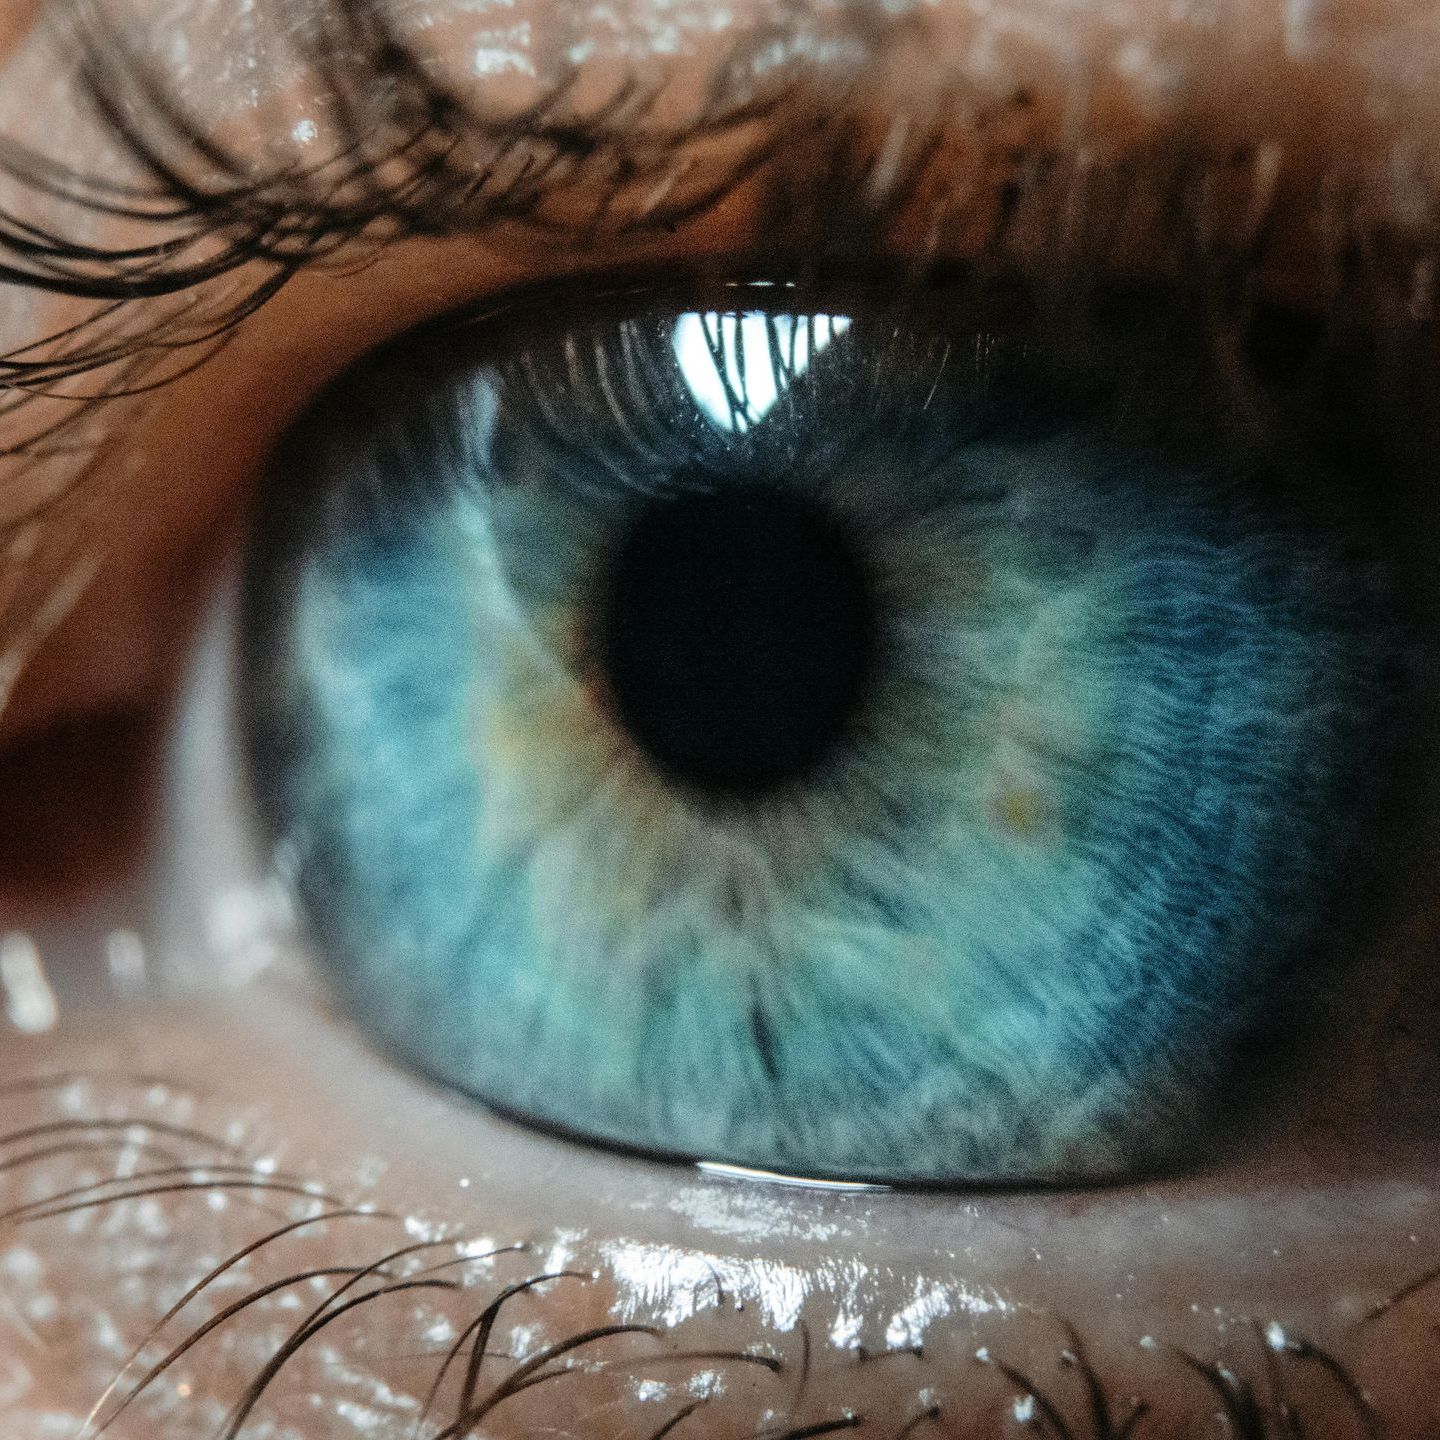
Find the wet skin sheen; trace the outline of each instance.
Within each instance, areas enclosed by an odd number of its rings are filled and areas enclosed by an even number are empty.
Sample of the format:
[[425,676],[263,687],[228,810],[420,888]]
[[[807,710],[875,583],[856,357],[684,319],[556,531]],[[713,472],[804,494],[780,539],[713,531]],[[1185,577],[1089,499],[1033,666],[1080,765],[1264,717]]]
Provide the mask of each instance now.
[[[1293,1434],[1431,1436],[1440,1426],[1432,1269],[1439,1265],[1440,977],[1426,868],[1306,1016],[1304,1052],[1239,1098],[1252,1123],[1184,1172],[1094,1188],[899,1193],[790,1187],[606,1153],[514,1126],[380,1054],[329,995],[268,874],[235,736],[236,583],[254,484],[280,434],[347,365],[423,321],[538,280],[734,263],[770,232],[774,174],[760,169],[693,218],[627,233],[445,234],[383,246],[369,266],[302,271],[195,373],[90,413],[64,456],[0,458],[0,655],[14,660],[0,718],[0,967],[11,1025],[0,1041],[0,1432],[24,1440],[105,1424],[115,1437],[266,1433],[320,1440],[442,1434],[697,1435],[1003,1436],[1039,1419],[1042,1434],[1118,1435],[1138,1404],[1134,1435]],[[1405,5],[1242,6],[1213,20],[1128,2],[1094,15],[1031,0],[994,7],[942,2],[855,16],[832,46],[784,41],[824,20],[801,7],[773,36],[777,67],[848,66],[857,130],[882,135],[901,95],[919,118],[948,103],[964,116],[936,149],[935,174],[971,173],[977,133],[1099,173],[1124,154],[1154,186],[1197,152],[1215,159],[1192,232],[1258,256],[1256,285],[1304,314],[1334,301],[1336,205],[1401,316],[1429,316],[1440,33]],[[664,59],[674,113],[771,16],[762,5],[674,16],[640,3],[603,22],[581,5],[539,0],[496,17],[435,0],[418,43],[512,110],[552,74],[556,56],[593,40],[591,79]],[[253,156],[258,126],[304,114],[306,86],[218,0],[150,6],[151,43],[178,95]],[[0,17],[0,131],[82,170],[111,142],[75,105],[69,68],[32,24],[44,3]],[[0,286],[0,350],[11,353],[88,315],[90,304],[15,282]],[[81,224],[75,210],[0,180],[0,206],[51,230]],[[1059,233],[1033,213],[1013,243],[1034,274]],[[790,131],[775,152],[791,194],[809,193],[807,149]],[[1135,272],[1169,272],[1138,218],[1126,253]],[[41,403],[0,413],[0,443],[31,438]],[[1422,552],[1437,522],[1418,482],[1409,531]],[[891,250],[923,247],[922,207],[895,222]],[[998,168],[969,192],[977,218],[1003,202]],[[131,244],[121,223],[89,217],[85,243]],[[796,215],[793,250],[824,243],[825,220]],[[1391,428],[1435,424],[1419,402],[1385,418]],[[986,223],[946,240],[960,258]],[[797,125],[793,106],[754,123]],[[155,318],[136,301],[121,324]]]

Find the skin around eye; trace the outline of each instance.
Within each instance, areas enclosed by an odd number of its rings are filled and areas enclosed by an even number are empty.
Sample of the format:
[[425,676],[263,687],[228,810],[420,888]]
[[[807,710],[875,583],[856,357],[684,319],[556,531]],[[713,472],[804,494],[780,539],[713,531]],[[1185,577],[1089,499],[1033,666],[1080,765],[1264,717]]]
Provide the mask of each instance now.
[[[702,1434],[1004,1435],[1052,1412],[1076,1435],[1099,1429],[1087,1380],[1097,1376],[1117,1430],[1134,1395],[1149,1405],[1137,1436],[1217,1432],[1290,1434],[1289,1404],[1312,1436],[1368,1434],[1355,1386],[1392,1436],[1434,1435],[1433,1298],[1425,1279],[1436,1263],[1434,887],[1417,878],[1414,911],[1331,995],[1307,1080],[1281,1074],[1262,1101],[1277,1118],[1271,1146],[1254,1146],[1201,1179],[1044,1196],[900,1197],[768,1189],[595,1156],[518,1132],[375,1057],[307,981],[252,977],[266,952],[309,965],[266,907],[261,879],[237,862],[235,773],[201,721],[223,692],[221,662],[196,682],[183,741],[167,762],[167,828],[148,855],[159,888],[38,914],[0,897],[6,1003],[14,1026],[37,950],[60,1001],[61,1026],[0,1044],[4,1133],[0,1412],[16,1440],[72,1433],[173,1303],[257,1238],[325,1209],[375,1205],[398,1216],[298,1230],[215,1276],[127,1372],[120,1397],[173,1349],[197,1339],[106,1432],[162,1440],[215,1430],[323,1296],[316,1270],[365,1271],[406,1247],[452,1236],[458,1248],[389,1261],[395,1285],[446,1280],[426,1265],[474,1260],[462,1289],[399,1289],[317,1330],[265,1390],[260,1421],[317,1440],[412,1434],[443,1353],[506,1287],[569,1268],[582,1274],[503,1311],[479,1376],[486,1397],[527,1357],[616,1322],[654,1326],[660,1336],[610,1337],[557,1357],[604,1362],[526,1390],[486,1417],[491,1433],[661,1434]],[[152,701],[186,658],[182,597],[209,584],[216,531],[235,521],[256,468],[283,425],[353,358],[430,315],[555,268],[548,248],[508,260],[468,240],[400,247],[362,277],[303,277],[245,326],[216,363],[102,425],[105,490],[87,520],[110,559],[4,712],[9,739],[96,704]],[[1350,170],[1374,212],[1394,216],[1424,184],[1435,61],[1425,15],[1382,7],[1249,7],[1224,28],[1180,17],[1160,44],[1158,6],[1097,11],[1100,40],[1078,43],[1074,10],[1016,0],[977,35],[972,6],[940,5],[932,13],[955,25],[923,36],[932,55],[966,57],[999,95],[1026,84],[1058,114],[1075,75],[1107,97],[1141,86],[1159,108],[1098,104],[1096,132],[1161,117],[1176,144],[1214,128],[1253,141],[1281,129],[1318,176],[1331,143],[1376,156]],[[74,106],[0,83],[23,139],[70,134]],[[462,1414],[463,1349],[439,1404],[445,1424]],[[156,1194],[99,1182],[174,1165]],[[10,349],[56,327],[26,301]],[[1235,78],[1213,108],[1187,64]],[[1204,36],[1224,31],[1246,63],[1214,66]],[[202,918],[172,946],[153,914]],[[660,246],[727,249],[724,227]],[[289,1175],[334,1199],[296,1210]],[[229,66],[238,93],[247,70],[218,46],[191,53]],[[528,1247],[483,1266],[478,1256],[514,1243]],[[200,993],[172,1004],[180,976]],[[1417,545],[1434,532],[1422,503]]]

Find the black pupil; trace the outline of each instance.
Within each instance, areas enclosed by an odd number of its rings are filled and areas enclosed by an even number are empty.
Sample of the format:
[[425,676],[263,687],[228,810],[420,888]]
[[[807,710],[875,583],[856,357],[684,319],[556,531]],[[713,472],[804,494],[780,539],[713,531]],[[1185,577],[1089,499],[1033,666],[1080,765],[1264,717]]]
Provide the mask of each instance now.
[[738,795],[756,795],[805,777],[835,744],[859,701],[873,662],[876,606],[867,574],[842,526],[819,505],[798,497],[732,486],[721,492],[672,493],[645,506],[616,554],[603,609],[602,653],[614,704],[632,736],[662,770],[693,787]]

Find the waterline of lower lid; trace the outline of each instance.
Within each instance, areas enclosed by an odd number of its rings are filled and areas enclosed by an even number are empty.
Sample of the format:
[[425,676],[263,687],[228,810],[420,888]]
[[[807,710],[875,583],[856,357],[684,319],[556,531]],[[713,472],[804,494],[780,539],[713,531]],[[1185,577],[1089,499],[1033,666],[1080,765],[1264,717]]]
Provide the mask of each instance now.
[[722,1162],[698,1161],[695,1167],[707,1175],[727,1179],[760,1182],[796,1188],[847,1193],[887,1193],[893,1188],[888,1184],[871,1182],[817,1179]]

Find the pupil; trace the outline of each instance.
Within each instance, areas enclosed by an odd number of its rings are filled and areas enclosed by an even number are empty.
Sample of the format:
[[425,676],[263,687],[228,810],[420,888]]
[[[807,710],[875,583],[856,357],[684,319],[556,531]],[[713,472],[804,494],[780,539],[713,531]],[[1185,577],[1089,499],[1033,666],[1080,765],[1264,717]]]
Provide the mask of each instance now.
[[633,737],[659,767],[681,782],[716,792],[752,796],[802,778],[827,754],[856,707],[875,658],[875,599],[867,575],[842,526],[819,505],[799,497],[730,486],[720,493],[686,493],[654,499],[641,511],[616,555],[602,609],[602,654],[614,706]]

